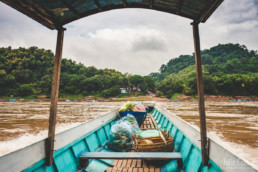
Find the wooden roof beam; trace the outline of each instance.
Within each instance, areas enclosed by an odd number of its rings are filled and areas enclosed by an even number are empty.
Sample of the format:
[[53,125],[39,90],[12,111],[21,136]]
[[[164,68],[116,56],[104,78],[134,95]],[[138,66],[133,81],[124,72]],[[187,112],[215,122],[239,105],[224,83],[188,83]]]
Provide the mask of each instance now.
[[95,5],[97,6],[99,11],[103,11],[102,10],[101,6],[98,0],[94,0]]
[[36,15],[32,12],[23,8],[24,6],[23,7],[20,3],[20,1],[15,1],[17,0],[12,1],[6,0],[1,0],[1,1],[15,9],[20,12],[26,15],[36,21],[40,23],[48,28],[54,30],[52,29],[56,29],[56,26],[55,25],[50,23],[42,18]]
[[151,8],[152,10],[153,6],[153,0],[149,0],[149,8]]
[[124,8],[125,6],[126,8],[127,4],[126,0],[122,0]]
[[177,10],[176,14],[178,15],[182,13],[181,12],[183,6],[184,0],[181,0],[178,4]]
[[66,0],[61,0],[65,6],[69,8],[69,9],[78,19],[82,17],[78,11],[73,7],[71,6],[73,5],[69,4]]
[[53,25],[55,25],[54,19],[50,16],[43,13],[37,8],[39,7],[35,7],[35,4],[30,4],[25,1],[21,1],[19,2],[23,5],[21,6],[27,6],[33,9],[33,10],[34,11],[30,10],[31,12],[35,12],[36,15],[40,17],[44,20],[48,22]]
[[223,1],[224,0],[215,0],[215,2],[211,2],[208,6],[208,7],[204,9],[204,11],[200,14],[199,18],[201,23],[202,21],[203,23],[206,22],[206,21],[218,7]]

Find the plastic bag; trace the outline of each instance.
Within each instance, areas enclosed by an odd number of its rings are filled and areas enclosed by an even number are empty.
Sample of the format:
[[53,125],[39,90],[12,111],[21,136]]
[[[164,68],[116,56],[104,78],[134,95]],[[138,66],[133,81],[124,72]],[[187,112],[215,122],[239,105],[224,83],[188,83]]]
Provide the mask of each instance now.
[[114,151],[119,152],[125,152],[130,150],[132,146],[132,138],[131,134],[132,132],[129,125],[122,121],[120,121],[120,122],[113,125],[112,125],[110,133],[110,141],[108,145],[108,148]]
[[130,122],[129,122],[125,120],[126,121],[122,121],[119,123],[126,127],[130,129],[131,135],[133,133],[137,133],[137,131]]
[[122,121],[126,121],[126,122],[130,123],[132,131],[134,132],[132,133],[136,133],[141,132],[141,129],[140,129],[138,124],[137,121],[133,115],[129,114],[126,114],[128,115],[124,117],[123,116]]
[[123,116],[123,118],[115,122],[115,124],[121,124],[128,129],[131,133],[132,135],[132,133],[136,133],[135,129],[133,127],[130,122],[126,121],[124,118]]
[[146,112],[146,107],[143,105],[135,105],[133,111],[136,112]]
[[125,120],[129,122],[133,125],[136,125],[134,124],[138,125],[137,121],[133,115],[129,114],[126,115],[128,116],[123,117],[122,120],[124,120],[125,122]]

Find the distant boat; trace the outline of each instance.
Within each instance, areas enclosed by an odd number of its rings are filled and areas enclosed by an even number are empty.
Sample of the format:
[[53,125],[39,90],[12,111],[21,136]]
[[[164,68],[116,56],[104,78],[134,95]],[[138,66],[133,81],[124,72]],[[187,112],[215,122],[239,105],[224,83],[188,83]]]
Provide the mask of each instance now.
[[[158,164],[147,165],[140,159],[137,160],[132,157],[128,160],[116,160],[116,158],[108,159],[107,155],[111,157],[114,156],[118,158],[126,156],[124,153],[118,152],[113,153],[106,146],[110,138],[109,134],[111,127],[119,117],[117,111],[112,112],[105,115],[89,121],[56,135],[55,140],[55,148],[53,165],[49,166],[45,166],[46,158],[45,146],[46,138],[40,141],[21,149],[1,157],[0,158],[0,163],[1,171],[20,171],[27,172],[50,171],[76,171],[78,170],[90,172],[109,171],[115,168],[122,170],[128,171],[133,169],[141,171],[141,169],[148,171],[154,170],[163,172],[184,171],[210,171],[214,172],[229,171],[235,171],[239,169],[241,164],[241,169],[246,169],[243,171],[257,171],[241,159],[224,148],[213,140],[209,138],[209,166],[202,166],[201,146],[199,138],[200,134],[196,129],[180,118],[163,108],[156,106],[151,106],[148,101],[150,112],[149,117],[155,121],[157,127],[162,128],[166,128],[169,133],[174,137],[174,153],[170,153],[170,158],[176,158],[173,160],[169,160],[164,164],[160,166],[155,166]],[[96,157],[89,161],[87,165],[82,164],[84,156],[92,155],[90,153],[101,155],[102,159],[95,159]],[[147,155],[140,152],[131,154],[138,156]],[[154,158],[159,153],[153,153],[151,157]],[[182,164],[180,167],[178,163],[181,157]]]
[[9,102],[16,102],[16,99],[9,99]]
[[180,100],[169,100],[169,102],[180,102]]

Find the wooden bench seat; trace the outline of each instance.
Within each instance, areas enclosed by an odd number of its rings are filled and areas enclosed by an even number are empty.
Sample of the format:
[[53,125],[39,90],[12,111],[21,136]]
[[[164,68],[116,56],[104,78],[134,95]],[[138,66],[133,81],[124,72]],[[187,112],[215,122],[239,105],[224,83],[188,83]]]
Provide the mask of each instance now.
[[90,159],[138,159],[159,160],[177,160],[178,167],[181,168],[182,164],[182,157],[181,153],[177,152],[83,152],[79,158],[80,162],[81,165],[84,166],[88,164]]
[[80,159],[133,159],[144,159],[161,160],[167,159],[172,160],[181,160],[182,158],[181,153],[177,152],[85,152],[81,154]]

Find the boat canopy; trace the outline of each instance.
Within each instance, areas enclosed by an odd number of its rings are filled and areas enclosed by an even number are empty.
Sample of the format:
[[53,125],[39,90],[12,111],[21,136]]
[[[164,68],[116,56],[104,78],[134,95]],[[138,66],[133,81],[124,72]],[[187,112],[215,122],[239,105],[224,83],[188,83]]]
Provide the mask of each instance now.
[[81,18],[94,14],[114,9],[125,8],[140,8],[151,9],[165,12],[188,18],[192,20],[204,23],[222,2],[224,0],[0,0],[3,2],[40,23],[50,29],[59,29],[63,27],[63,25],[67,24]]

